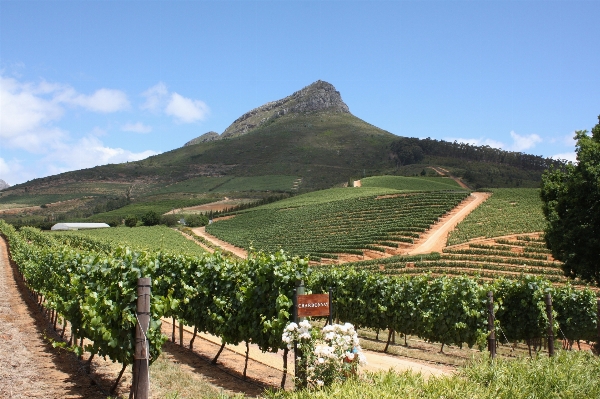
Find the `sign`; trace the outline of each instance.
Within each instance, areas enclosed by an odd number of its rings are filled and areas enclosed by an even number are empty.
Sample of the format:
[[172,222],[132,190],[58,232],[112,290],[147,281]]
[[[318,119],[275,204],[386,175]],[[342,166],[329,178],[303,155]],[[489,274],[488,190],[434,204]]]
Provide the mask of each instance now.
[[330,298],[329,294],[313,294],[309,295],[297,295],[297,317],[320,316],[330,316]]

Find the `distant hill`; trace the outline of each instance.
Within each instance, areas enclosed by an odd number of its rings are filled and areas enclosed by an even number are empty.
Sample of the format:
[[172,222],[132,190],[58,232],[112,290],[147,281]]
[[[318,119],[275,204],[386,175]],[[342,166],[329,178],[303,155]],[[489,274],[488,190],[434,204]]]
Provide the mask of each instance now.
[[10,187],[11,186],[4,181],[5,180],[0,179],[0,190],[2,190],[6,189]]
[[465,144],[398,136],[377,127],[353,115],[334,86],[324,81],[318,81],[284,98],[267,103],[240,116],[222,134],[208,132],[178,148],[140,161],[100,166],[41,178],[0,191],[0,204],[42,205],[68,200],[73,201],[73,214],[83,217],[118,208],[132,202],[174,201],[201,202],[227,195],[241,198],[270,196],[274,193],[298,193],[344,185],[349,181],[377,175],[437,176],[441,173],[460,178],[472,188],[487,187],[538,187],[542,173],[548,166],[559,162],[536,156]]

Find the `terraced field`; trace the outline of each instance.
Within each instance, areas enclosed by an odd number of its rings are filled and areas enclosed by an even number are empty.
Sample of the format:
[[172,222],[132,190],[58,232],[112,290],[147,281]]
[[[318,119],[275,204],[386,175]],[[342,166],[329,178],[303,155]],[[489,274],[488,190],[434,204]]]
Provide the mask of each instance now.
[[[220,221],[206,227],[207,232],[236,246],[247,249],[251,247],[268,251],[283,249],[295,255],[308,255],[315,260],[322,258],[337,258],[337,254],[363,254],[365,250],[392,253],[404,244],[411,244],[436,221],[466,198],[468,193],[464,191],[403,192],[378,189],[380,195],[343,199],[321,203],[315,195],[284,201],[243,213],[231,219]],[[358,192],[366,193],[371,190],[343,189],[350,194]]]

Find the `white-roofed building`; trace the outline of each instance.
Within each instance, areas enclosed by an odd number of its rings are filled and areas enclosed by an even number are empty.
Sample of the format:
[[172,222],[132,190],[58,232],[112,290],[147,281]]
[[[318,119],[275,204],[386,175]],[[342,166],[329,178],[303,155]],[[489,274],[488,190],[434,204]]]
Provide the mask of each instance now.
[[51,227],[51,230],[74,230],[89,229],[106,228],[111,227],[105,223],[58,223]]

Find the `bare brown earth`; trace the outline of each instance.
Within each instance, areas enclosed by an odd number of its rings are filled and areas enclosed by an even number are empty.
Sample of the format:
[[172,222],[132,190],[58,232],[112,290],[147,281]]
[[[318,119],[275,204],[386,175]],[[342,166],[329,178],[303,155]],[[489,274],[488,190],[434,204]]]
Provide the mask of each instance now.
[[[41,206],[22,206],[19,204],[13,204],[16,206],[10,208],[4,209],[0,209],[0,214],[9,215],[24,213],[30,213],[42,210]],[[46,211],[51,210],[58,211],[72,208],[83,200],[80,198],[75,199],[55,202],[47,204]]]
[[205,231],[205,227],[201,227],[192,229],[195,234],[205,239],[215,245],[234,254],[239,257],[243,259],[247,258],[247,251],[241,248],[239,248],[219,239],[214,236],[209,234]]
[[440,175],[444,175],[456,181],[461,187],[466,189],[470,189],[463,181],[456,177],[451,175],[449,171],[443,168],[437,167],[429,167],[432,169],[437,173]]
[[177,209],[168,212],[165,214],[186,213],[207,213],[211,211],[222,211],[228,208],[231,208],[238,205],[248,203],[256,200],[243,198],[241,199],[230,199],[226,197],[222,200],[210,203],[196,206]]
[[482,203],[490,197],[492,193],[474,192],[457,207],[443,217],[442,220],[431,229],[425,232],[414,245],[406,254],[414,255],[415,254],[424,254],[434,252],[441,252],[446,245],[448,233],[469,214]]
[[[391,369],[401,372],[408,370],[420,373],[425,377],[442,375],[452,373],[456,368],[419,361],[412,359],[408,359],[377,352],[364,350],[368,363],[361,370],[370,372],[385,371]],[[263,352],[255,344],[249,344],[249,357],[253,362],[248,367],[248,378],[265,385],[278,386],[283,376],[283,350],[279,350],[277,353]],[[219,356],[219,363],[232,372],[237,372],[241,375],[244,366],[243,361],[246,351],[245,342],[237,345],[225,345],[225,351]],[[201,356],[215,356],[221,343],[220,338],[209,334],[199,333],[195,341],[193,350]],[[290,381],[294,376],[293,357],[291,351],[288,355],[288,375],[286,389],[294,387]],[[193,328],[184,325],[184,346],[189,348],[189,342],[193,335]],[[171,336],[172,321],[163,320],[163,333]],[[179,331],[177,327],[176,332],[176,342],[179,343]],[[180,326],[176,321],[176,327]]]
[[98,386],[81,371],[81,364],[73,353],[53,348],[49,342],[49,338],[55,339],[59,338],[42,316],[35,302],[27,296],[23,298],[19,291],[23,289],[15,281],[12,268],[9,262],[5,241],[0,238],[0,397],[5,398],[106,398]]

